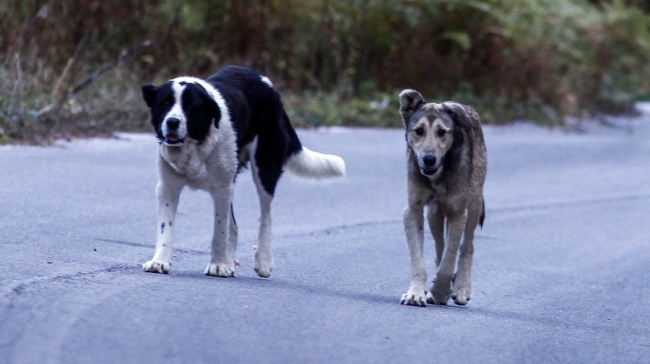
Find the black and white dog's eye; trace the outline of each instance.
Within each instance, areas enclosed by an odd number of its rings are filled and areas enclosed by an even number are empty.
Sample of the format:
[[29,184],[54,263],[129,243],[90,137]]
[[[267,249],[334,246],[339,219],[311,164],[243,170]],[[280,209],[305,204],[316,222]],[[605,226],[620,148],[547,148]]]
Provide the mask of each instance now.
[[419,128],[414,129],[414,131],[416,134],[416,135],[420,136],[424,135],[424,129],[421,127],[417,127]]
[[441,138],[445,136],[447,132],[446,130],[442,129],[438,129],[437,132],[438,137],[442,137]]

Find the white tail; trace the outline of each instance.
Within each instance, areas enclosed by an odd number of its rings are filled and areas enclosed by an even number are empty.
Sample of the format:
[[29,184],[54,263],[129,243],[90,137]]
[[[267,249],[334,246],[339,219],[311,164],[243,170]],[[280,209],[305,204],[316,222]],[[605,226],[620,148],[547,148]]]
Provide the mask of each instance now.
[[305,147],[302,147],[302,150],[290,157],[286,164],[288,170],[297,176],[305,178],[322,179],[341,177],[345,176],[345,163],[343,159],[337,156],[328,154],[324,154],[312,151]]

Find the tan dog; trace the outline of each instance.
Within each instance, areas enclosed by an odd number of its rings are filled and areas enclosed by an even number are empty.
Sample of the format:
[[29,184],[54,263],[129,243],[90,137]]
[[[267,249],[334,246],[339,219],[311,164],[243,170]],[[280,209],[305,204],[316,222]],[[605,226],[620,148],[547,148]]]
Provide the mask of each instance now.
[[[407,181],[408,203],[403,213],[404,226],[410,252],[411,264],[411,280],[408,292],[402,295],[401,304],[423,306],[427,303],[446,304],[450,296],[457,305],[464,305],[471,299],[471,269],[473,254],[473,240],[476,227],[483,224],[485,213],[483,190],[487,167],[487,156],[479,115],[470,107],[452,102],[445,102],[441,104],[427,103],[419,92],[407,89],[400,92],[400,111],[406,131],[408,162]],[[429,294],[425,287],[427,276],[423,259],[424,221],[424,210],[427,206],[427,220],[436,245],[436,260],[437,272]]]

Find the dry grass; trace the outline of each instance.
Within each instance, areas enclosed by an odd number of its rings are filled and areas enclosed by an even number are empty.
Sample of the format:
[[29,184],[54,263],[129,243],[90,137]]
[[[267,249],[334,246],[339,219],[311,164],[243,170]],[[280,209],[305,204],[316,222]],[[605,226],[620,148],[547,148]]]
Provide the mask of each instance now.
[[297,0],[277,1],[255,0],[226,0],[212,3],[205,0],[118,0],[110,2],[91,2],[80,0],[8,0],[0,4],[0,143],[21,141],[39,143],[76,136],[107,135],[116,130],[149,130],[145,106],[140,99],[140,86],[145,83],[159,83],[181,74],[205,77],[228,63],[253,67],[269,75],[282,93],[294,123],[303,126],[332,125],[399,126],[396,95],[403,88],[416,88],[433,101],[454,100],[476,106],[487,123],[503,123],[523,119],[551,125],[562,124],[567,116],[585,117],[601,112],[623,112],[640,96],[650,94],[650,19],[644,1],[556,0],[352,0]]

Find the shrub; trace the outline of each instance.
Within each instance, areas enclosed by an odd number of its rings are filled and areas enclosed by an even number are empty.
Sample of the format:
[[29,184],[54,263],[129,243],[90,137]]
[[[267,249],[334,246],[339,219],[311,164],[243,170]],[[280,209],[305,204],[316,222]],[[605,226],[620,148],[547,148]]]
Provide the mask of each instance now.
[[600,112],[622,112],[650,89],[650,34],[647,2],[634,0],[406,0],[227,0],[212,2],[205,0],[117,0],[109,2],[73,0],[4,0],[0,6],[0,142],[33,138],[48,140],[54,137],[108,133],[117,129],[138,130],[146,127],[146,109],[140,99],[140,84],[161,82],[182,73],[205,77],[228,63],[249,66],[268,74],[283,94],[296,123],[303,125],[399,125],[395,95],[403,88],[416,88],[433,101],[452,99],[476,106],[486,122],[501,123],[520,118],[549,124],[562,124],[566,116],[585,116]]

